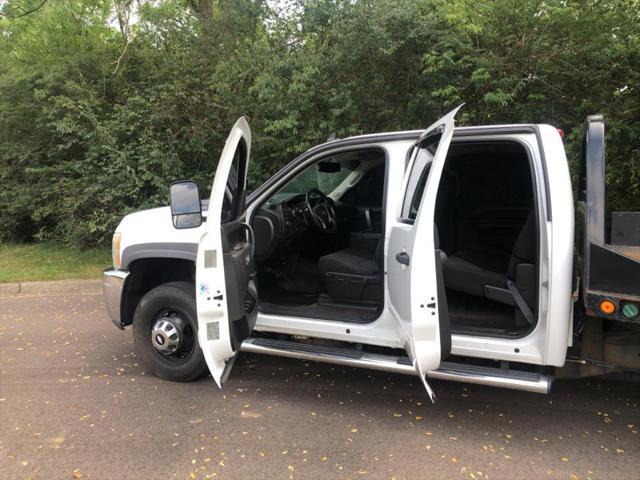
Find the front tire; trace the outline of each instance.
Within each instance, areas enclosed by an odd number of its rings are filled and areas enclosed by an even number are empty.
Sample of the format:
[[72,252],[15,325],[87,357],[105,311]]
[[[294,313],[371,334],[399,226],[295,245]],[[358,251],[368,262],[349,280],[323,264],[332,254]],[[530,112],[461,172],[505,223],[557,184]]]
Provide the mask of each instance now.
[[197,340],[198,327],[194,285],[187,282],[171,282],[152,289],[141,299],[136,308],[133,319],[133,335],[136,348],[146,369],[157,377],[171,381],[188,382],[198,378],[207,372],[206,362]]

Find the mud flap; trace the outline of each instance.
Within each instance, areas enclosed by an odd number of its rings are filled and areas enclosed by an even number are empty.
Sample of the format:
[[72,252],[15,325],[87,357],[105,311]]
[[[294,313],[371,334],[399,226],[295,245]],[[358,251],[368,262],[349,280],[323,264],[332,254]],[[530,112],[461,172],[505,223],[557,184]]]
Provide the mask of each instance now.
[[236,360],[238,356],[238,352],[235,352],[237,353],[227,360],[226,364],[221,374],[219,385],[219,388],[221,388],[228,378],[231,371]]

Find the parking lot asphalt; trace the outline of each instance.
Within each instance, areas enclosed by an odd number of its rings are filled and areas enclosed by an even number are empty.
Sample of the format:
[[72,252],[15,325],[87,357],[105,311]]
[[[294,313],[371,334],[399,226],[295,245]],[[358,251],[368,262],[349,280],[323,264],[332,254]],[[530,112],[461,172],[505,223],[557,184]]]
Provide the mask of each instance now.
[[265,356],[241,354],[222,392],[209,377],[189,384],[169,383],[146,374],[136,358],[130,330],[120,332],[108,321],[99,295],[18,296],[0,299],[0,477],[10,479],[190,479],[194,478],[265,479],[395,479],[448,478],[495,479],[536,478],[555,479],[640,478],[640,385],[600,379],[558,380],[555,392],[547,396],[448,382],[433,382],[439,400],[432,406],[417,378]]

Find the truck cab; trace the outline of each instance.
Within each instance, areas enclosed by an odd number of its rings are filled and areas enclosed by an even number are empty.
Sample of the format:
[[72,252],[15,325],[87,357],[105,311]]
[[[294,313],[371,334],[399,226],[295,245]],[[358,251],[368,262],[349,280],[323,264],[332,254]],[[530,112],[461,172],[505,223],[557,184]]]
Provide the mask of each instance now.
[[[208,202],[201,202],[197,184],[185,180],[171,185],[171,206],[125,216],[114,235],[114,268],[104,273],[105,304],[112,320],[120,328],[133,324],[134,338],[144,364],[159,377],[186,382],[208,371],[221,388],[240,350],[417,375],[433,400],[430,377],[542,392],[550,389],[555,372],[567,371],[566,363],[584,321],[593,312],[575,308],[582,295],[574,246],[575,217],[571,178],[560,133],[549,125],[512,125],[455,128],[454,123],[459,107],[423,130],[366,135],[328,142],[306,151],[248,196],[245,188],[251,149],[251,131],[244,117],[235,122],[221,155]],[[637,261],[630,271],[638,276]]]

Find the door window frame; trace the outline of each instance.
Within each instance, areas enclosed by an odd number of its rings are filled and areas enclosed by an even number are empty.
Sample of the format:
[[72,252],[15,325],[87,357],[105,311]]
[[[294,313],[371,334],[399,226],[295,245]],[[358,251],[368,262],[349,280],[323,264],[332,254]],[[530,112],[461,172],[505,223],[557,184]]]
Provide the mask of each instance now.
[[[518,137],[519,134],[532,134],[532,131],[512,130],[508,128],[489,131],[470,131],[455,135],[452,139],[450,150],[454,145],[478,143],[514,143],[519,145],[526,154],[533,193],[533,206],[536,229],[536,261],[538,284],[538,290],[540,290],[540,280],[542,273],[541,255],[542,241],[542,229],[541,225],[545,209],[542,200],[545,196],[540,194],[540,188],[547,189],[546,183],[540,179],[536,171],[536,164],[545,161],[539,156],[539,162],[536,162],[536,155],[530,143]],[[452,335],[492,338],[514,340],[519,340],[527,337],[535,331],[540,322],[540,314],[542,304],[540,300],[540,291],[538,291],[537,306],[537,312],[534,323],[525,331],[516,335],[508,335],[488,332],[484,332],[480,335],[471,335],[457,330],[452,325]],[[536,144],[540,150],[541,145],[537,143],[536,135]]]
[[[388,194],[391,165],[390,158],[390,153],[384,143],[371,141],[369,142],[360,142],[349,145],[322,145],[330,148],[312,149],[289,163],[251,194],[248,203],[245,220],[250,226],[254,216],[267,201],[282,188],[285,184],[298,175],[304,170],[330,156],[342,153],[375,150],[383,153],[385,169],[383,192],[381,204],[383,211],[381,228],[383,245],[383,257],[385,256],[387,239],[386,237],[387,225]],[[380,315],[363,325],[372,324],[380,319],[384,312],[387,300],[385,291],[387,279],[386,270],[386,258],[382,258],[381,270],[386,274],[381,275],[383,284]],[[407,138],[397,138],[399,142]]]
[[[234,158],[227,182],[226,190],[230,199],[228,214],[221,219],[222,224],[230,223],[239,220],[242,216],[243,208],[246,202],[246,172],[248,148],[244,137],[240,137],[234,156],[239,152],[239,156],[237,166]],[[233,176],[235,180],[235,192],[229,186],[229,180]],[[222,212],[224,215],[224,203]]]
[[[405,179],[403,182],[403,190],[402,201],[397,216],[397,220],[401,223],[413,225],[417,214],[417,210],[415,216],[411,217],[411,208],[415,203],[417,194],[420,193],[420,201],[424,191],[435,152],[427,159],[419,164],[421,160],[420,153],[426,147],[425,144],[433,145],[435,140],[438,146],[444,130],[444,126],[440,126],[435,129],[431,135],[418,139],[413,147],[409,152],[409,159],[407,167],[405,170]],[[420,189],[423,177],[425,181],[420,192]]]
[[[248,200],[247,215],[248,224],[257,210],[285,184],[294,178],[304,170],[313,165],[332,155],[348,152],[378,150],[384,154],[385,170],[384,184],[382,205],[385,209],[387,198],[390,164],[389,153],[387,149],[383,144],[375,142],[369,143],[358,143],[357,145],[341,146],[335,146],[335,148],[322,149],[314,154],[313,150],[306,153],[284,166],[282,170],[270,178],[266,180],[264,184],[253,192]],[[383,219],[383,232],[385,223]]]

